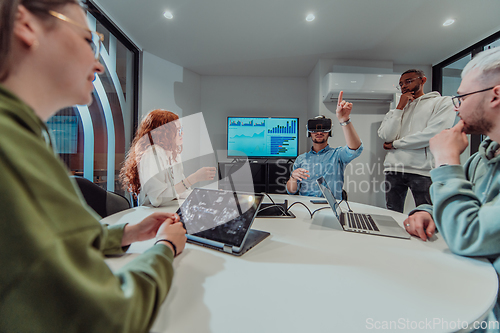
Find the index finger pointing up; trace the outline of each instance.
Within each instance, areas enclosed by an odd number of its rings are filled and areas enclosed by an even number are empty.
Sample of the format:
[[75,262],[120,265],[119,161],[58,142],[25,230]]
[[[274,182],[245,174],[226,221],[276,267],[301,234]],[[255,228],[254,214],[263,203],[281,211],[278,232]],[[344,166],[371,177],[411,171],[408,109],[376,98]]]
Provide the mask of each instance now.
[[342,102],[343,95],[343,91],[340,91],[339,93],[338,100],[338,104],[340,107],[340,103]]

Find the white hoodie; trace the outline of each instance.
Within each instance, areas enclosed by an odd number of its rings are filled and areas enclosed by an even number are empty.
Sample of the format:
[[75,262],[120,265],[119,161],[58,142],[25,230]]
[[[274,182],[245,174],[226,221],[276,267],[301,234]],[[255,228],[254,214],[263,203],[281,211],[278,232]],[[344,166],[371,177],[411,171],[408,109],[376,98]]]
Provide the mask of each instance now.
[[429,92],[409,103],[401,110],[397,109],[391,110],[387,113],[378,131],[378,136],[386,142],[392,142],[395,149],[388,150],[384,163],[384,171],[397,171],[429,176],[434,163],[434,159],[429,149],[429,140],[444,129],[452,127],[455,121],[456,115],[452,104],[451,97],[446,96],[442,97],[438,92]]

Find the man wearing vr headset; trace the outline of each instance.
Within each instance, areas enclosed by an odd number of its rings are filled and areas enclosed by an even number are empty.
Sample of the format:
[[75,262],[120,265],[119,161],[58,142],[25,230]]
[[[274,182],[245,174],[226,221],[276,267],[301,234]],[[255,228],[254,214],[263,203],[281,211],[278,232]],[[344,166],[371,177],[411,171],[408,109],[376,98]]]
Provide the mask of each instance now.
[[309,152],[299,155],[295,161],[291,175],[287,183],[287,193],[292,194],[300,193],[300,195],[322,197],[322,194],[316,182],[319,177],[323,176],[332,190],[336,198],[341,198],[344,179],[344,170],[346,165],[361,154],[363,147],[362,143],[349,117],[352,110],[352,104],[342,100],[343,92],[339,93],[336,115],[343,130],[347,145],[343,147],[331,148],[328,144],[328,137],[332,136],[332,120],[323,116],[319,116],[308,121],[307,128],[307,136],[312,138],[313,146]]

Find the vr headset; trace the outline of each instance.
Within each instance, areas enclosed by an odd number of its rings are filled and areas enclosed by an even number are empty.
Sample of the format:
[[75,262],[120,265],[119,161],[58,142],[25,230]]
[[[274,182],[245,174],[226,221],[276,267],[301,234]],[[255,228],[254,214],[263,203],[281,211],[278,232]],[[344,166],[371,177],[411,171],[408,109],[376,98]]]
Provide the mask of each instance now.
[[332,135],[332,122],[330,118],[326,118],[325,116],[318,116],[316,117],[308,120],[307,127],[307,137],[310,137],[312,132],[328,132],[330,138]]

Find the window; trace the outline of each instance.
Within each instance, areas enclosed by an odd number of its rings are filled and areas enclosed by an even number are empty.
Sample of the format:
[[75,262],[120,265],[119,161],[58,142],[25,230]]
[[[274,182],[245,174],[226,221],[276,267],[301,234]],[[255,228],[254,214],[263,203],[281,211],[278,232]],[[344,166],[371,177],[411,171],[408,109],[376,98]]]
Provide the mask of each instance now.
[[60,156],[73,174],[82,176],[92,181],[107,190],[121,192],[121,186],[118,181],[118,175],[137,125],[138,103],[138,81],[139,49],[128,40],[92,3],[88,3],[88,18],[90,29],[104,34],[105,38],[100,54],[100,60],[106,71],[98,76],[94,82],[93,103],[89,106],[76,106],[61,110],[48,120],[48,127],[55,142],[55,146]]
[[[432,88],[434,91],[438,91],[443,95],[456,95],[456,93],[461,81],[461,71],[469,61],[473,58],[475,54],[487,49],[500,46],[500,31],[479,42],[432,67]],[[477,152],[479,145],[482,140],[482,135],[470,135],[470,154]]]

